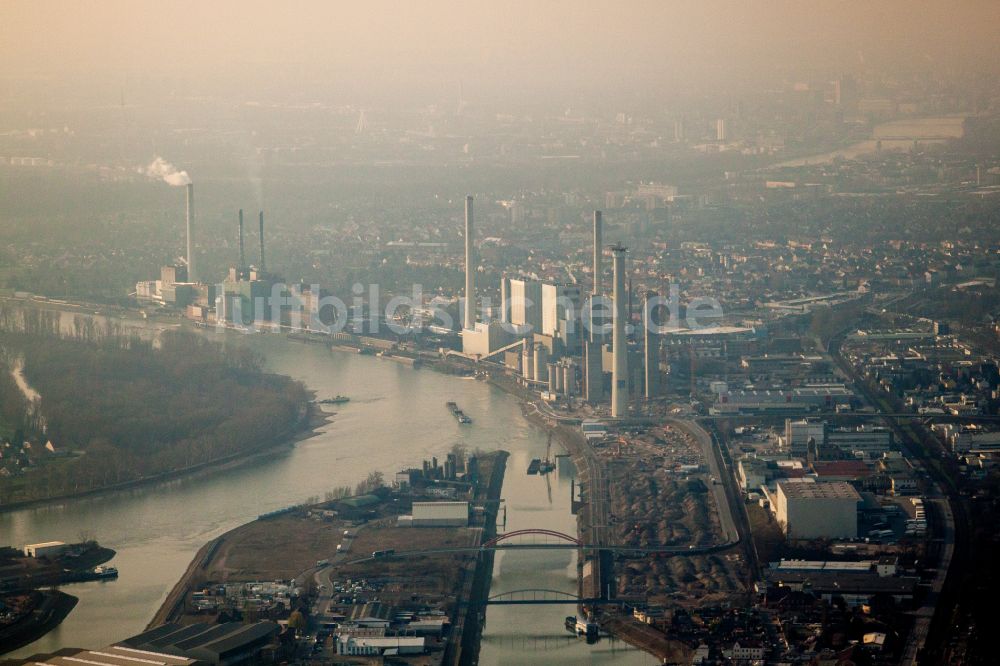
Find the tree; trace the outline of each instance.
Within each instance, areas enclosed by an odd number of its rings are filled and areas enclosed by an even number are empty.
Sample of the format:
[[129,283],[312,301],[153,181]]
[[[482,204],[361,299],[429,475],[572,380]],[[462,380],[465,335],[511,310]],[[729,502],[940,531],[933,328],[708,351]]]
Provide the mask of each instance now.
[[380,471],[376,470],[369,473],[366,479],[360,482],[357,486],[356,491],[356,495],[361,495],[369,493],[380,488],[384,487],[384,474]]

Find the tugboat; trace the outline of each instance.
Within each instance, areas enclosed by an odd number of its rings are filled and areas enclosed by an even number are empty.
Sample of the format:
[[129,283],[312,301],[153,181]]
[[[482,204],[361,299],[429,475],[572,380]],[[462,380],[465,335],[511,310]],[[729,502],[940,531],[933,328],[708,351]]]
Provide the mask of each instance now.
[[118,570],[112,566],[99,565],[93,569],[93,575],[100,579],[109,579],[118,577]]
[[339,394],[331,398],[321,399],[318,404],[341,404],[349,402],[350,398],[346,396]]

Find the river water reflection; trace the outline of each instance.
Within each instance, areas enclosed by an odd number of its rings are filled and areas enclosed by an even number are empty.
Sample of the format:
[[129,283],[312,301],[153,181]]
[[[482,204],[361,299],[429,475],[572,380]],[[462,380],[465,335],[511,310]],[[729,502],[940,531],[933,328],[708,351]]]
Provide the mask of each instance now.
[[[279,335],[214,334],[232,344],[248,344],[265,354],[269,369],[301,380],[321,398],[341,393],[352,397],[315,435],[275,458],[230,470],[63,504],[0,514],[0,543],[20,544],[51,540],[73,541],[85,534],[116,550],[119,580],[71,585],[65,589],[81,601],[60,627],[30,646],[13,653],[21,656],[66,646],[98,647],[141,631],[201,545],[212,538],[259,515],[357,481],[376,468],[390,478],[399,469],[435,455],[441,458],[458,442],[471,449],[511,451],[503,492],[507,505],[507,528],[540,527],[575,533],[575,521],[568,508],[572,467],[564,459],[557,472],[546,477],[525,475],[528,460],[545,454],[546,435],[522,419],[516,399],[483,382],[446,376],[427,370],[415,370],[390,361],[328,350],[323,346],[292,342]],[[480,664],[654,663],[652,657],[605,639],[590,647],[565,631],[562,618],[575,612],[572,606],[491,606],[488,610]],[[497,555],[492,592],[535,587],[576,592],[574,551],[522,551]],[[460,427],[444,407],[447,400],[455,400],[474,420],[474,425]]]

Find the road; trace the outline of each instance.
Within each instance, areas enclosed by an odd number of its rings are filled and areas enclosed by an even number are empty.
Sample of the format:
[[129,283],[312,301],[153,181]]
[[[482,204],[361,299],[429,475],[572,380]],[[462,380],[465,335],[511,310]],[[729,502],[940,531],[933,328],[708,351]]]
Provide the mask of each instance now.
[[727,495],[725,484],[731,476],[728,470],[720,466],[720,459],[721,452],[716,450],[712,435],[694,421],[678,419],[668,419],[667,422],[683,430],[693,437],[701,445],[702,455],[708,466],[713,480],[711,488],[715,501],[724,537],[731,545],[740,542],[740,537],[733,515],[733,508]]
[[[333,599],[334,587],[331,580],[331,576],[337,565],[348,563],[348,558],[353,554],[349,552],[336,552],[330,556],[328,564],[313,569],[313,578],[317,586],[318,594],[312,610],[311,617],[317,620],[328,614],[330,605]],[[361,526],[351,531],[354,537],[342,540],[342,544],[352,543],[357,534],[365,526]]]

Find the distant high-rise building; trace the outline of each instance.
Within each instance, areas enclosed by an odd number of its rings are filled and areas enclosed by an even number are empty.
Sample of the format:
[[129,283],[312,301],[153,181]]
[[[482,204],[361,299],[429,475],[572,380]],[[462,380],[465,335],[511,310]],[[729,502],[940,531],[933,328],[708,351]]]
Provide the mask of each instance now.
[[716,122],[716,140],[721,142],[727,140],[726,128],[726,124],[724,119],[720,118]]

